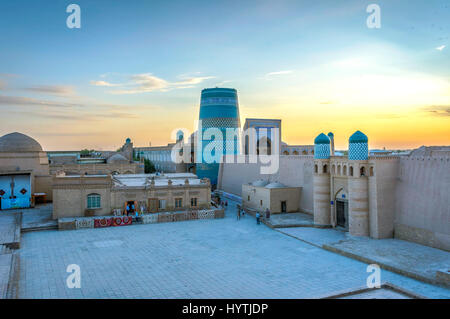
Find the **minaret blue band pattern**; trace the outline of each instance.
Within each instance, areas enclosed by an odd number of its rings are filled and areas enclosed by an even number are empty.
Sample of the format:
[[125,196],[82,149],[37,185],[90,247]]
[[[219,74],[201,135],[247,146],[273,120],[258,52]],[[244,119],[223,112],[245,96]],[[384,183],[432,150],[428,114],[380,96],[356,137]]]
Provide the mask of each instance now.
[[350,136],[349,141],[348,159],[351,160],[367,160],[368,158],[368,139],[366,135],[360,131],[359,130]]
[[367,160],[368,158],[368,143],[349,143],[348,158],[350,160]]
[[329,159],[330,157],[330,144],[315,144],[314,149],[314,158],[317,159]]
[[[209,178],[212,185],[216,185],[218,176],[219,164],[217,161],[211,163],[211,159],[205,158],[210,152],[203,152],[206,146],[209,150],[214,145],[218,146],[213,151],[220,151],[221,148],[224,155],[239,154],[239,140],[237,136],[233,136],[232,132],[228,132],[229,136],[227,140],[227,128],[235,129],[240,127],[240,122],[238,101],[237,90],[230,88],[210,88],[202,90],[199,117],[201,128],[198,132],[202,134],[202,143],[201,150],[202,162],[196,165],[196,173],[199,178]],[[205,131],[210,128],[216,128],[221,131],[222,139],[214,136],[213,141],[203,139]],[[216,154],[210,154],[213,156]]]

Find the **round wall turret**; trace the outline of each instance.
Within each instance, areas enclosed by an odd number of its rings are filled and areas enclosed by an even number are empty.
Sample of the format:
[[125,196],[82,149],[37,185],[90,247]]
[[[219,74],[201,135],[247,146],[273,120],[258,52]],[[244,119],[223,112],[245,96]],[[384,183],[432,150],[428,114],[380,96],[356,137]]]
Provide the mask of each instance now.
[[316,138],[314,141],[315,146],[314,155],[314,164],[313,187],[314,209],[314,224],[320,226],[326,226],[330,225],[330,170],[329,166],[330,150],[330,140],[325,134],[321,133]]
[[348,156],[350,168],[350,174],[348,178],[349,196],[349,231],[351,235],[358,236],[369,236],[369,208],[368,179],[364,174],[360,174],[360,167],[365,164],[368,159],[368,139],[366,135],[359,131],[356,131],[349,139],[349,149]]

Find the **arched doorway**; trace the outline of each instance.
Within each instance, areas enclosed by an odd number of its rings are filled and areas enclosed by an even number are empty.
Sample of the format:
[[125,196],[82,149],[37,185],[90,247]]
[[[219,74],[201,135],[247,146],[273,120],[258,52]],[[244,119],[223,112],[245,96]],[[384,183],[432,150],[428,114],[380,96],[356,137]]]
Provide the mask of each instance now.
[[349,227],[348,210],[348,196],[347,192],[344,188],[340,188],[336,193],[334,197],[335,207],[334,214],[335,212],[335,221],[336,227],[338,227],[346,231],[348,231]]

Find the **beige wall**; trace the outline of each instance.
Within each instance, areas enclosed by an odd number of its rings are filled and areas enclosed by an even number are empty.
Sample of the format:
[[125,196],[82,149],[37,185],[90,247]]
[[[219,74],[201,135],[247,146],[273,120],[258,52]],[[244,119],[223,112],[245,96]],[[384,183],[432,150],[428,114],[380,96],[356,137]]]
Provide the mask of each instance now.
[[[313,210],[313,156],[307,155],[280,155],[280,166],[278,172],[274,174],[268,175],[260,173],[260,163],[253,164],[221,163],[219,173],[218,189],[240,196],[242,192],[242,185],[260,179],[273,181],[277,181],[289,187],[302,187],[302,192],[298,199],[298,206],[301,211],[312,214]],[[245,157],[241,154],[240,158]]]
[[[394,221],[396,210],[395,204],[396,200],[396,192],[399,162],[399,157],[370,157],[369,164],[368,179],[369,189],[370,229],[370,236],[374,238],[392,238],[394,235]],[[370,168],[373,167],[373,176],[370,176]]]
[[[244,208],[250,208],[264,213],[268,207],[271,213],[281,213],[281,202],[286,200],[286,212],[299,212],[299,198],[301,195],[301,190],[299,187],[279,188],[273,188],[257,187],[252,185],[244,184],[242,187],[242,203]],[[250,198],[250,201],[247,199]]]
[[107,215],[111,214],[111,197],[110,193],[111,183],[111,176],[99,177],[82,177],[53,177],[53,219],[65,217],[71,217],[84,216],[87,205],[87,195],[94,193],[101,195],[101,208],[95,210],[95,215]]
[[48,158],[45,152],[26,152],[10,153],[6,153],[0,152],[0,168],[3,170],[32,170],[35,175],[49,175],[49,171]]
[[400,159],[400,166],[396,192],[395,237],[412,241],[450,251],[450,154],[433,154],[430,156],[405,156]]
[[93,175],[103,175],[110,174],[114,172],[118,172],[120,174],[134,174],[143,173],[143,164],[135,163],[125,163],[121,164],[107,163],[100,163],[96,164],[93,163],[89,164],[50,164],[50,171],[51,175],[55,175],[59,171],[66,172],[67,175],[82,175],[86,174]]
[[167,187],[154,189],[112,189],[111,206],[114,209],[124,209],[124,206],[127,201],[135,201],[148,205],[148,200],[151,199],[166,200],[166,209],[161,211],[171,211],[175,210],[175,198],[182,198],[183,208],[176,208],[176,210],[190,209],[191,198],[197,198],[197,208],[209,208],[211,199],[209,184],[208,186],[187,185],[189,186],[174,186],[168,189]]
[[31,171],[31,189],[33,193],[47,193],[47,200],[52,200],[51,181],[51,177],[49,173],[49,167],[47,154],[44,152],[26,152],[8,153],[0,152],[0,171],[8,171],[12,172],[23,171]]

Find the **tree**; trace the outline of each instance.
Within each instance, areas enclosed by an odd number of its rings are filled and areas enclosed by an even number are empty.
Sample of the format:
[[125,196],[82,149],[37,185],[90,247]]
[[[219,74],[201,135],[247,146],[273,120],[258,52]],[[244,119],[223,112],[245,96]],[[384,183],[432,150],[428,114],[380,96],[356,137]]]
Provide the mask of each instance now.
[[95,150],[92,150],[84,149],[80,151],[80,155],[83,157],[87,157],[91,155],[94,151]]
[[151,173],[157,172],[156,171],[154,164],[150,161],[151,160],[145,158],[144,161],[144,171],[146,174]]

